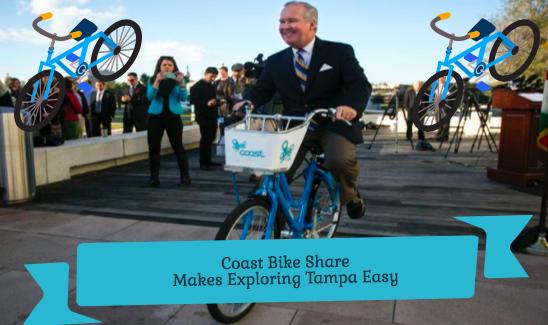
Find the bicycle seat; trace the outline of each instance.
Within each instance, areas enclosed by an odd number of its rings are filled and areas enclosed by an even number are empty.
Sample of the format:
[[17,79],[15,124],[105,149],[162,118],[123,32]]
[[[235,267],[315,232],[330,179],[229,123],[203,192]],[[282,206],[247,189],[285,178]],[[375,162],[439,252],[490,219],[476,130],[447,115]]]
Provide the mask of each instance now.
[[98,30],[97,26],[95,24],[88,20],[84,18],[70,33],[74,32],[79,31],[83,34],[78,38],[73,39],[78,42],[80,41],[91,35]]
[[470,31],[469,33],[476,31],[480,33],[481,34],[477,37],[471,39],[477,42],[484,38],[488,36],[496,30],[496,27],[490,22],[482,18]]

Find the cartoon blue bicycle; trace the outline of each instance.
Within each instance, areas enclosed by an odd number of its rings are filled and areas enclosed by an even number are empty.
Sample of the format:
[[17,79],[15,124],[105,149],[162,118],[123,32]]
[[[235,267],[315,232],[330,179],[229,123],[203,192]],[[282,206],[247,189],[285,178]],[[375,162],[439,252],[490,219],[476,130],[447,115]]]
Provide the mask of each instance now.
[[[91,72],[95,78],[105,82],[115,80],[124,74],[131,66],[137,57],[141,46],[142,38],[141,30],[138,24],[131,20],[121,20],[112,25],[104,32],[100,31],[92,36],[98,29],[96,25],[85,18],[66,36],[57,36],[57,34],[51,34],[38,27],[39,22],[52,18],[52,12],[41,15],[33,21],[33,27],[38,33],[51,39],[51,44],[48,50],[47,60],[40,63],[38,73],[26,83],[16,101],[14,119],[20,129],[29,132],[37,131],[50,122],[60,109],[65,95],[65,84],[62,74],[55,70],[58,65],[73,78],[79,77],[79,88],[87,91],[91,90],[91,86],[81,81]],[[81,43],[52,59],[55,41],[66,41],[72,39]],[[91,62],[85,62],[87,51],[89,44],[97,40],[91,56]],[[71,62],[70,66],[76,71],[73,71],[63,63],[61,59],[66,59]],[[82,49],[80,56],[74,53],[80,49]],[[43,70],[45,66],[51,70]],[[55,79],[55,84],[51,84]]]
[[[538,50],[540,39],[540,33],[537,25],[528,20],[520,20],[513,23],[500,32],[490,36],[496,29],[495,25],[482,18],[466,35],[459,37],[445,32],[437,27],[436,23],[450,17],[449,13],[439,14],[430,24],[434,31],[450,40],[444,61],[439,61],[436,72],[421,88],[416,97],[411,113],[414,124],[421,130],[429,132],[440,128],[450,120],[462,102],[464,87],[462,77],[453,70],[456,64],[470,78],[484,76],[488,69],[493,78],[500,81],[511,81],[521,75],[531,64]],[[471,39],[479,43],[450,59],[453,41],[463,41]],[[482,62],[488,42],[495,40],[490,53],[488,63]],[[459,60],[461,59],[468,60],[470,68],[475,62],[475,67],[471,73]],[[483,82],[479,82],[476,87],[484,92],[491,88]],[[477,58],[472,52],[478,49],[480,50]],[[442,66],[450,69],[441,71]]]

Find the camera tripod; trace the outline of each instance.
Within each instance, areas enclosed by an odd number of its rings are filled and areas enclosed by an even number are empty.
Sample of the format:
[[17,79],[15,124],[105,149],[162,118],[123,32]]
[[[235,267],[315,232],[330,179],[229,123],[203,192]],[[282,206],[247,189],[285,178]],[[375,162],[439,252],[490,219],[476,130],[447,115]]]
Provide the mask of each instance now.
[[[480,106],[476,99],[474,94],[470,89],[466,88],[465,93],[463,98],[462,109],[457,128],[449,144],[445,157],[446,160],[452,147],[456,140],[454,153],[458,153],[463,136],[465,126],[468,119],[471,119],[472,105],[477,113],[480,120],[480,125],[470,151],[472,153],[479,137],[478,147],[478,151],[481,144],[482,139],[485,138],[487,142],[490,151],[493,151],[493,146],[498,153],[496,141],[487,123],[490,106],[487,111],[480,110]],[[440,143],[439,149],[441,149],[443,143],[443,139]]]
[[[402,107],[400,107],[399,103],[399,99],[398,92],[395,92],[389,102],[388,106],[385,110],[381,119],[381,121],[378,127],[370,144],[368,149],[371,150],[373,143],[374,143],[384,119],[388,115],[392,119],[396,120],[395,140],[396,144],[396,153],[398,153],[399,146],[398,127],[398,110],[402,110],[404,118],[407,123],[407,117],[406,110]],[[414,145],[412,139],[408,139],[411,145],[412,150],[414,150]],[[392,107],[391,105],[393,101],[396,104]]]

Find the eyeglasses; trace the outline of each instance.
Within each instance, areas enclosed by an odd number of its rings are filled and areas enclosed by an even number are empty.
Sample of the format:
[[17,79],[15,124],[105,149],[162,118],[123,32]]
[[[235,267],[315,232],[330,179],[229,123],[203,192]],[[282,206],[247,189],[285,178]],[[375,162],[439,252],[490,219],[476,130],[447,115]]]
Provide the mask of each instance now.
[[133,82],[137,79],[128,79],[129,82]]

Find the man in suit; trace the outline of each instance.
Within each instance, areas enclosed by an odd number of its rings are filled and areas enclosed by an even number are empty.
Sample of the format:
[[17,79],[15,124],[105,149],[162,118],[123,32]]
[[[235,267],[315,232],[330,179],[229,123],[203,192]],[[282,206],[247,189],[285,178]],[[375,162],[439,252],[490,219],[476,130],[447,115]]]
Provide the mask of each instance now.
[[134,125],[137,132],[146,131],[147,129],[148,104],[146,96],[146,88],[140,84],[136,73],[132,72],[127,75],[128,87],[122,90],[122,95],[120,98],[120,102],[124,104],[123,133],[132,133]]
[[[413,123],[411,113],[416,97],[421,87],[421,82],[416,79],[413,84],[411,89],[407,90],[404,97],[404,106],[407,110],[407,130],[406,135],[408,140],[412,140]],[[424,131],[420,130],[418,132],[419,140],[424,140],[425,136]],[[423,99],[424,102],[428,100]]]
[[[99,80],[94,84],[97,91],[91,94],[91,105],[90,105],[92,125],[92,133],[94,137],[101,136],[102,132],[108,132],[108,135],[111,135],[111,126],[112,118],[114,118],[116,109],[116,99],[113,93],[105,89],[105,83]],[[101,132],[101,125],[103,130]]]
[[[325,41],[316,37],[317,23],[317,9],[305,2],[292,1],[286,4],[281,14],[279,30],[283,39],[290,47],[269,57],[264,70],[256,85],[245,98],[254,107],[258,107],[270,101],[277,91],[283,100],[283,115],[301,115],[319,108],[336,108],[336,119],[343,119],[351,122],[351,126],[341,122],[332,122],[317,116],[304,140],[316,142],[324,151],[326,159],[324,165],[341,184],[341,204],[346,205],[349,216],[354,219],[360,219],[365,213],[365,205],[356,187],[360,167],[356,158],[356,145],[364,143],[359,121],[371,93],[371,86],[358,62],[350,45]],[[292,167],[288,172],[288,178],[292,179],[308,151],[303,145],[296,156]],[[240,102],[234,108],[239,109],[245,102]]]

